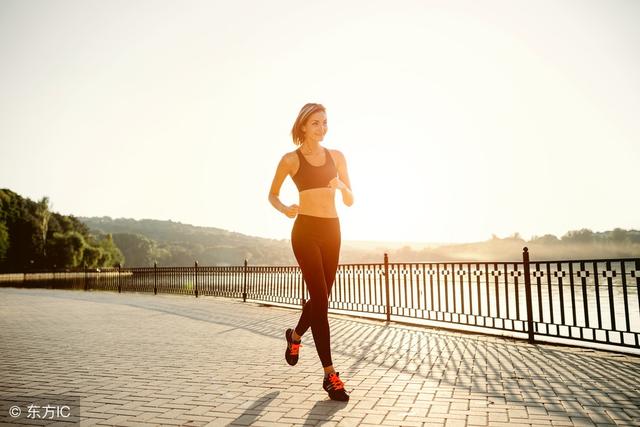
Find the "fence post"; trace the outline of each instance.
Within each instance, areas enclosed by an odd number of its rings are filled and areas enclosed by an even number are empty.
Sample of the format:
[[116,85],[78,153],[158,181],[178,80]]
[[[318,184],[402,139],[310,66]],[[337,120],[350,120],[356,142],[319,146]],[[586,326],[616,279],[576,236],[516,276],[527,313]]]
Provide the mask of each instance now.
[[386,319],[389,323],[391,312],[390,300],[389,279],[389,267],[388,254],[384,252],[384,269],[385,281],[386,303]]
[[154,280],[154,295],[157,295],[157,261],[154,261],[154,272],[153,276]]
[[84,290],[87,291],[88,289],[88,276],[86,263],[83,264],[84,274]]
[[194,291],[196,299],[198,296],[198,263],[199,262],[195,261],[195,289]]
[[248,265],[248,261],[246,258],[244,261],[244,266],[243,285],[243,302],[246,302],[247,292],[247,281]]
[[121,267],[120,263],[117,264],[118,270],[117,282],[118,284],[118,291],[120,294],[121,290]]
[[534,330],[533,313],[532,294],[531,290],[530,269],[530,262],[528,248],[524,246],[523,251],[523,262],[524,266],[525,286],[526,304],[527,314],[528,343],[533,344],[534,342]]

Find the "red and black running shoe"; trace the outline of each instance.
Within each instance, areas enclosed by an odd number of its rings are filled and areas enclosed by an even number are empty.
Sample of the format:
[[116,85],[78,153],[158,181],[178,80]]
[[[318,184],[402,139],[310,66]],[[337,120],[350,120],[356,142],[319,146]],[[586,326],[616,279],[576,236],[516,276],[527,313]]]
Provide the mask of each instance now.
[[344,383],[339,379],[339,373],[332,373],[324,379],[323,384],[323,388],[328,394],[331,400],[341,401],[345,402],[349,400],[349,396],[346,392],[344,388]]
[[293,329],[287,329],[285,333],[285,337],[287,341],[287,347],[285,353],[285,358],[288,364],[292,366],[297,364],[299,355],[299,349],[301,346],[300,341],[294,341],[292,337]]

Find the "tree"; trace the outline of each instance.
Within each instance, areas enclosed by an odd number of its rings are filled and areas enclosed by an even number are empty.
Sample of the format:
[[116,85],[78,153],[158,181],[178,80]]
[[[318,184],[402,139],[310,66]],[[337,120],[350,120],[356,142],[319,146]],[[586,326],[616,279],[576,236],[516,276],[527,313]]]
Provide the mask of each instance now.
[[101,255],[98,261],[97,267],[102,266],[110,266],[123,265],[125,259],[122,252],[116,245],[111,234],[107,234],[98,237],[97,245],[97,249],[99,249]]
[[551,234],[547,234],[541,237],[533,237],[530,242],[532,243],[547,244],[554,244],[559,242],[559,239],[554,235]]
[[596,241],[596,235],[591,230],[587,229],[583,229],[579,230],[574,230],[570,231],[563,236],[562,239],[563,242],[586,243],[590,243]]
[[629,236],[630,238],[629,233],[625,230],[619,228],[615,228],[615,229],[608,233],[607,232],[609,239],[610,240],[614,243],[622,243],[630,241]]
[[71,268],[86,265],[92,267],[112,266],[124,261],[122,254],[113,241],[111,235],[91,235],[87,226],[75,217],[62,215],[51,211],[48,197],[43,197],[40,201],[35,202],[6,189],[0,189],[0,271],[23,271],[34,268]]
[[0,266],[2,265],[6,257],[10,245],[9,238],[8,230],[4,222],[0,221]]
[[65,233],[55,232],[48,241],[49,262],[51,267],[60,268],[74,268],[81,267],[86,247],[88,246],[82,234],[76,231],[72,231]]
[[37,220],[40,233],[42,240],[41,247],[42,245],[42,257],[46,259],[46,245],[49,222],[51,217],[51,213],[49,210],[49,197],[43,197],[36,205],[35,215]]
[[101,261],[104,259],[105,255],[103,250],[100,247],[88,246],[84,248],[82,262],[82,266],[85,266],[89,268],[95,268],[99,267],[103,265]]

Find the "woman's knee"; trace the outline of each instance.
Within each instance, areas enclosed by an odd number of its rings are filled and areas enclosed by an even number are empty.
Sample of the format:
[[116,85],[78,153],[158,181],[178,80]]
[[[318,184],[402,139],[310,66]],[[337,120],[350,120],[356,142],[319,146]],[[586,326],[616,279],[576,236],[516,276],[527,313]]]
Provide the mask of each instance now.
[[320,316],[325,317],[327,316],[328,308],[328,297],[323,297],[325,298],[320,297],[322,298],[315,298],[311,301],[313,301],[312,308],[314,315],[315,316]]

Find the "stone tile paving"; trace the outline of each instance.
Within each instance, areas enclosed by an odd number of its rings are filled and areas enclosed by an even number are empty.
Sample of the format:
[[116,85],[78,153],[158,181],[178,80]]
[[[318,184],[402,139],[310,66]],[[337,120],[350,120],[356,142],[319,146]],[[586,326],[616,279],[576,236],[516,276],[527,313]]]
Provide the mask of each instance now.
[[[640,425],[640,357],[549,345],[532,345],[512,339],[464,334],[331,315],[334,362],[352,395],[347,405],[330,401],[321,387],[322,372],[310,332],[304,337],[299,365],[290,368],[284,361],[284,328],[294,326],[299,311],[219,298],[60,290],[0,288],[0,395],[6,403],[13,396],[34,396],[44,393],[80,398],[80,425],[152,426],[157,425],[194,426],[252,425],[256,426],[311,425],[334,426],[546,426]],[[4,413],[0,415],[0,425],[34,422],[23,417],[14,420]]]

